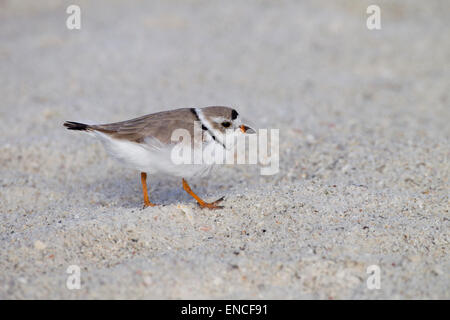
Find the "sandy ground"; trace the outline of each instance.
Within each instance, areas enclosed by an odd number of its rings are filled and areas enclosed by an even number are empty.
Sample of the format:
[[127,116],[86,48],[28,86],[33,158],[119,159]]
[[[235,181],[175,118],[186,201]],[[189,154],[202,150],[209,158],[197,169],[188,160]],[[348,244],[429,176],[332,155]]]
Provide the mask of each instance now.
[[[82,30],[72,32],[65,27],[66,7],[73,2],[47,1],[0,1],[0,245],[0,299],[44,298],[257,298],[371,299],[450,298],[449,227],[449,192],[450,80],[449,1],[377,1],[381,7],[382,30],[370,32],[366,27],[366,7],[374,1],[221,1],[146,1],[76,1],[82,8]],[[191,180],[192,188],[208,200],[225,196],[225,210],[201,211],[183,190],[178,179],[160,177],[150,178],[151,200],[164,205],[143,210],[139,174],[110,160],[100,144],[89,136],[64,130],[63,120],[111,122],[181,106],[232,105],[262,128],[280,128],[280,172],[273,176],[260,176],[258,166],[227,166],[215,170],[209,178]],[[81,290],[69,290],[66,286],[68,266],[77,264],[81,269]],[[381,289],[369,290],[366,284],[370,264],[380,266]]]

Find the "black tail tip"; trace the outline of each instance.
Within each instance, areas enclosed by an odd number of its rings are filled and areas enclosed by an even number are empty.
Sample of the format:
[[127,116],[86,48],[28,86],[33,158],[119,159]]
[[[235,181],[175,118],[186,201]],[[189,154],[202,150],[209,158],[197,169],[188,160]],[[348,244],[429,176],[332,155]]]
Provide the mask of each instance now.
[[67,121],[63,124],[66,128],[67,126],[67,129],[72,130],[86,131],[89,129],[89,125],[88,125],[81,123],[74,122],[68,121]]

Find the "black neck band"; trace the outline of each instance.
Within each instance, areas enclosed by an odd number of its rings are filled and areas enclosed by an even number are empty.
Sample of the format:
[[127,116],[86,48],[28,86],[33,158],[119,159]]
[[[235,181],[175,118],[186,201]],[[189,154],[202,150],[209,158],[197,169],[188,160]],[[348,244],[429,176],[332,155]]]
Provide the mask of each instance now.
[[218,143],[220,143],[224,149],[226,149],[224,144],[218,140],[214,134],[212,132],[201,120],[195,108],[190,108],[190,110],[193,114],[195,117],[195,121],[199,121],[201,123],[203,132],[204,131],[207,131],[209,134],[213,139],[215,141]]

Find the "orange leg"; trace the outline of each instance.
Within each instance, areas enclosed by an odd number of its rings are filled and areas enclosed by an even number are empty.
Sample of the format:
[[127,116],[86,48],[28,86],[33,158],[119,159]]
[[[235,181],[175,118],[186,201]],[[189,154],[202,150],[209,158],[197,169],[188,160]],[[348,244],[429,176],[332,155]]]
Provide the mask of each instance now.
[[211,203],[208,203],[204,201],[194,193],[188,184],[184,179],[182,179],[183,185],[184,190],[196,200],[201,208],[216,209],[224,208],[221,206],[216,205],[224,199],[224,197],[223,197]]
[[147,187],[147,183],[146,181],[147,175],[145,172],[141,172],[141,180],[143,192],[144,200],[144,207],[155,206],[157,206],[156,205],[150,202],[149,199]]

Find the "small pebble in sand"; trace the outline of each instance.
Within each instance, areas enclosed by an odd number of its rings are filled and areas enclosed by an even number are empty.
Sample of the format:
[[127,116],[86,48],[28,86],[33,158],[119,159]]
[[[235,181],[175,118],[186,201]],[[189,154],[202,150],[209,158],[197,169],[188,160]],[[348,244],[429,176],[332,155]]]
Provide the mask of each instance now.
[[193,213],[191,208],[185,205],[177,205],[177,208],[183,212],[184,212],[187,218],[192,225],[194,222]]
[[40,250],[44,250],[47,246],[46,244],[39,240],[36,240],[34,243],[34,245],[35,249]]

